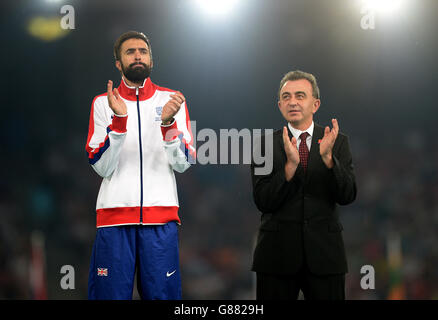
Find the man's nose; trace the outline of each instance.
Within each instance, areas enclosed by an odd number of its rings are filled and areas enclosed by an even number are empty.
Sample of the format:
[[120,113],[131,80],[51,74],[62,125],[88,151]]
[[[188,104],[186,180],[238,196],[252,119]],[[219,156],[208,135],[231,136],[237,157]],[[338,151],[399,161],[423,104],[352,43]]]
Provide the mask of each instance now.
[[135,53],[135,60],[141,60],[141,54],[139,50],[136,50]]

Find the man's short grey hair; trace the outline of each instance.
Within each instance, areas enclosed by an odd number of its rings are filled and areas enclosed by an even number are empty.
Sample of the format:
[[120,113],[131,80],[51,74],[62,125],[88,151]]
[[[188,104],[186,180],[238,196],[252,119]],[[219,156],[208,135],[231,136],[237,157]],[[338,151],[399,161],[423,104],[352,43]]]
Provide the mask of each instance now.
[[293,71],[291,71],[284,75],[280,82],[280,86],[278,92],[278,97],[280,100],[280,94],[281,90],[287,81],[292,81],[304,79],[309,81],[311,83],[312,87],[312,94],[314,98],[319,99],[320,99],[320,91],[317,82],[316,78],[313,74],[307,73],[303,71],[297,70]]

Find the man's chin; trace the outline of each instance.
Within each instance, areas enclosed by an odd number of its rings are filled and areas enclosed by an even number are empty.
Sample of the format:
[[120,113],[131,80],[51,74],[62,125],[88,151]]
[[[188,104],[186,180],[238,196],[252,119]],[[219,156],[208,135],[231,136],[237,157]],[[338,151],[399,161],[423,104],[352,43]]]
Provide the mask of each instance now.
[[130,79],[126,77],[125,77],[126,79],[135,84],[139,85],[143,85],[144,82],[146,78],[144,79]]
[[295,116],[288,116],[286,120],[290,123],[293,124],[297,124],[297,125],[301,123],[302,119],[302,118]]
[[144,82],[148,77],[140,76],[142,77],[136,76],[138,77],[129,76],[128,74],[128,76],[124,74],[125,79],[126,79],[135,84],[137,84],[142,85]]
[[150,70],[141,66],[142,67],[137,67],[131,68],[124,70],[123,75],[126,79],[133,83],[138,84],[143,84],[146,78],[147,79],[150,75]]

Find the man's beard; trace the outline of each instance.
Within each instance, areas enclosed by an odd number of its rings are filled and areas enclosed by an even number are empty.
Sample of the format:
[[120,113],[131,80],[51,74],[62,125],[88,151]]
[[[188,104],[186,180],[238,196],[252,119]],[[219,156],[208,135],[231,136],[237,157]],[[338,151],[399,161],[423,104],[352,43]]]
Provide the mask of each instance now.
[[[125,67],[122,62],[121,66],[123,74],[127,80],[137,84],[142,84],[146,78],[148,78],[151,72],[151,68],[147,65],[145,63],[139,62],[135,62],[125,68]],[[137,66],[135,66],[140,64],[144,67]]]

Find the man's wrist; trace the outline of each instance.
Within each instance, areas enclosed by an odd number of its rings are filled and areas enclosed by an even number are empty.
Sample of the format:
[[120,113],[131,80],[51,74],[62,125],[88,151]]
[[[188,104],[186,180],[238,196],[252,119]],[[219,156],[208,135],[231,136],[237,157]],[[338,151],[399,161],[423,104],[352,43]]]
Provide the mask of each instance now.
[[322,156],[322,159],[326,166],[330,169],[334,167],[334,163],[333,159],[332,154],[328,154],[330,155],[326,155]]
[[171,119],[166,120],[162,120],[162,121],[161,125],[165,125],[166,126],[171,124],[174,120],[173,116]]
[[289,168],[293,169],[297,168],[299,163],[294,163],[293,161],[287,160],[285,166]]
[[292,179],[295,173],[298,166],[298,164],[294,163],[291,161],[287,161],[284,168],[285,172],[285,177],[288,182]]

